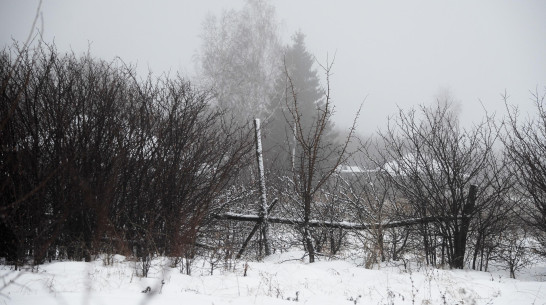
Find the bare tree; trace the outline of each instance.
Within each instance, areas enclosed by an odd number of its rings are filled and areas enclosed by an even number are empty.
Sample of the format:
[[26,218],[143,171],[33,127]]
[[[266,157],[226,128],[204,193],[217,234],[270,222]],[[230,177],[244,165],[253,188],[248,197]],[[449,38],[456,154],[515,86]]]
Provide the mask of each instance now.
[[530,250],[532,247],[532,240],[527,237],[527,226],[523,225],[518,221],[508,222],[501,232],[496,236],[497,240],[495,258],[500,261],[504,261],[506,264],[506,269],[509,269],[510,278],[516,279],[516,272],[530,265],[532,261]]
[[324,103],[316,108],[316,113],[310,125],[305,125],[299,102],[297,89],[292,81],[288,70],[284,70],[288,79],[288,89],[291,94],[286,98],[286,105],[288,110],[287,121],[288,125],[293,126],[293,134],[295,142],[295,152],[293,156],[293,166],[291,176],[289,180],[294,195],[291,202],[296,206],[298,218],[302,219],[301,235],[304,246],[309,255],[309,261],[314,262],[316,253],[312,238],[312,234],[309,222],[313,214],[314,205],[321,195],[322,188],[336,169],[347,159],[347,146],[353,135],[355,124],[354,122],[345,143],[337,144],[327,140],[327,133],[333,111],[333,106],[331,102],[329,78],[331,74],[332,63],[328,63],[323,67],[326,77],[326,89],[324,95]]
[[463,268],[471,220],[476,218],[480,211],[491,209],[495,199],[504,194],[508,187],[508,183],[499,173],[503,166],[498,164],[493,147],[498,135],[489,118],[469,130],[460,127],[456,115],[450,111],[450,102],[407,112],[400,110],[398,118],[388,128],[386,132],[380,132],[384,144],[383,159],[391,161],[381,166],[382,170],[390,175],[392,181],[413,208],[410,216],[425,219],[434,219],[432,223],[424,222],[420,225],[427,263],[436,264],[436,249],[440,247],[442,261],[445,257],[452,268]]
[[[360,160],[356,166],[349,166],[337,173],[339,184],[336,188],[340,196],[347,207],[347,214],[352,216],[356,222],[367,226],[367,229],[356,233],[359,238],[368,250],[367,266],[389,259],[398,260],[406,247],[410,231],[409,226],[393,227],[389,229],[389,224],[397,221],[404,220],[404,216],[408,214],[405,210],[409,207],[403,196],[397,190],[386,173],[372,164],[383,162]],[[367,148],[367,144],[362,144],[362,148],[367,159],[372,157]]]
[[72,54],[59,54],[53,46],[45,48],[38,47],[31,56],[25,52],[15,70],[9,72],[10,56],[5,50],[0,56],[0,76],[3,81],[0,110],[6,123],[2,131],[2,162],[1,185],[3,194],[0,207],[2,236],[9,253],[17,261],[30,255],[38,265],[48,255],[87,260],[104,251],[127,253],[133,248],[145,267],[153,254],[180,256],[193,247],[201,229],[210,220],[212,211],[225,208],[224,194],[249,159],[252,146],[250,129],[236,124],[221,109],[211,106],[209,93],[197,90],[181,78],[171,79],[165,78],[137,81],[132,69],[118,61],[109,62],[93,59],[89,54],[79,58]]
[[245,4],[241,10],[224,11],[220,16],[209,15],[203,23],[202,42],[201,50],[198,54],[200,73],[206,86],[213,88],[216,94],[216,101],[221,107],[232,110],[238,120],[246,122],[256,117],[264,119],[266,112],[265,107],[272,95],[274,80],[280,71],[282,60],[280,39],[278,33],[278,23],[276,19],[274,7],[265,0],[247,0]]
[[517,109],[508,107],[508,98],[505,94],[504,98],[508,109],[508,118],[506,124],[506,138],[504,142],[510,160],[512,172],[517,181],[518,185],[517,189],[523,198],[520,213],[526,222],[534,228],[536,233],[535,236],[542,244],[542,249],[536,249],[546,256],[546,210],[546,116],[545,99],[546,93],[541,93],[537,91],[533,95],[533,99],[536,109],[536,113],[526,121],[522,122],[519,117]]

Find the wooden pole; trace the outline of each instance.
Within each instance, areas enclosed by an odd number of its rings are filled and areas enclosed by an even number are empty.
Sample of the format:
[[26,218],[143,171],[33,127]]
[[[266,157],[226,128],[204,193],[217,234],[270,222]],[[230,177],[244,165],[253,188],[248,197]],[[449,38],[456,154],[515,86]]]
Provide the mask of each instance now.
[[265,174],[263,162],[263,155],[261,139],[260,119],[255,118],[254,123],[255,128],[256,148],[256,154],[258,166],[259,179],[260,185],[260,199],[261,203],[259,212],[261,227],[261,236],[264,244],[265,250],[265,255],[267,256],[271,254],[270,246],[268,238],[268,212],[266,192],[265,178]]
[[[242,255],[246,249],[247,246],[250,241],[255,233],[259,228],[261,224],[258,220],[251,231],[243,243],[243,244],[240,249],[236,256],[236,259],[239,259]],[[276,197],[270,205],[268,209],[268,213],[271,212],[271,211],[274,206],[278,201],[278,200]]]

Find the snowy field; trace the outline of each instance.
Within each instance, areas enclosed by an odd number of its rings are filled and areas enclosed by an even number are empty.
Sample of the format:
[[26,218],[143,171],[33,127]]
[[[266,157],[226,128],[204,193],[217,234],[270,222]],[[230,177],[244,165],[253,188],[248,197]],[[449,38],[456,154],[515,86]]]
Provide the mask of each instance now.
[[[154,259],[148,278],[138,277],[134,262],[128,261],[122,256],[116,256],[113,264],[106,266],[100,259],[91,263],[77,262],[54,262],[40,266],[38,270],[14,271],[8,266],[0,266],[0,304],[99,304],[104,305],[145,304],[293,304],[297,302],[304,304],[532,304],[540,305],[546,304],[546,263],[536,264],[518,273],[518,279],[509,279],[507,271],[479,272],[467,270],[442,270],[412,264],[405,269],[402,263],[377,266],[372,270],[359,266],[358,262],[349,258],[341,260],[325,260],[312,264],[301,261],[302,253],[298,251],[269,256],[262,262],[248,262],[247,277],[243,276],[245,261],[239,261],[231,270],[217,269],[210,276],[210,265],[201,261],[194,261],[191,276],[181,274],[179,268],[171,268],[168,259]],[[142,293],[148,287],[152,289],[150,293]]]

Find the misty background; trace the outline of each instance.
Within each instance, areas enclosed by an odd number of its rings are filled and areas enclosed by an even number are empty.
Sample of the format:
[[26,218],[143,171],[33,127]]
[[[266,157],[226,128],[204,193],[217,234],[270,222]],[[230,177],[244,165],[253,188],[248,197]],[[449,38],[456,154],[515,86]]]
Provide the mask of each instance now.
[[[429,104],[447,92],[458,103],[462,122],[465,126],[481,120],[485,112],[505,114],[505,105],[501,96],[506,90],[511,104],[516,105],[524,112],[531,111],[533,105],[529,91],[541,90],[546,82],[546,21],[543,17],[546,10],[546,3],[542,1],[460,1],[454,2],[420,1],[416,2],[398,1],[379,2],[365,1],[299,1],[275,0],[270,2],[275,8],[277,21],[280,22],[279,33],[283,45],[289,44],[295,32],[300,31],[304,34],[307,48],[321,64],[335,57],[331,80],[332,98],[336,112],[334,118],[336,126],[346,128],[350,125],[360,104],[365,101],[358,122],[358,133],[371,134],[386,124],[387,117],[396,113],[398,107],[407,108],[417,104]],[[145,77],[150,70],[155,75],[180,73],[190,79],[195,79],[198,54],[202,43],[203,23],[208,15],[219,15],[225,10],[242,8],[246,1],[106,1],[102,0],[89,2],[61,0],[46,1],[42,5],[42,12],[36,28],[43,29],[43,41],[55,43],[59,51],[72,51],[80,55],[88,50],[95,56],[109,61],[119,56],[127,63],[136,64],[140,76]],[[0,44],[10,46],[13,40],[24,41],[28,35],[39,1],[0,0]]]
[[93,261],[102,256],[107,266],[118,253],[131,258],[137,277],[146,277],[160,258],[169,257],[170,266],[191,276],[194,264],[202,259],[202,268],[232,270],[244,259],[260,260],[275,253],[296,249],[308,263],[355,254],[366,269],[401,260],[434,267],[488,271],[490,263],[509,271],[511,279],[546,256],[546,85],[544,4],[536,1],[441,4],[433,2],[376,4],[365,2],[297,2],[266,0],[187,2],[75,2],[46,0],[22,2],[1,1],[0,105],[0,264],[14,265],[14,270],[60,260]]

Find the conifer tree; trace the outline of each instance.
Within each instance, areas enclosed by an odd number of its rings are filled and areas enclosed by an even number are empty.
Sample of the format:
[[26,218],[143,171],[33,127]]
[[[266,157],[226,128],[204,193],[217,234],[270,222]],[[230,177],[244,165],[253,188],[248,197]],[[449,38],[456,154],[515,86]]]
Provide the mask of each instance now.
[[307,49],[305,43],[305,34],[298,32],[292,37],[292,45],[286,47],[284,54],[283,66],[278,70],[282,71],[276,79],[274,95],[270,99],[268,109],[271,114],[267,122],[268,130],[266,145],[270,155],[269,160],[274,159],[276,164],[286,168],[291,165],[291,155],[294,148],[293,130],[294,124],[293,118],[289,115],[287,105],[294,104],[294,97],[293,93],[295,93],[298,103],[298,111],[301,116],[301,121],[305,131],[309,133],[314,118],[316,118],[318,111],[324,103],[323,95],[317,70],[315,68],[315,58]]

